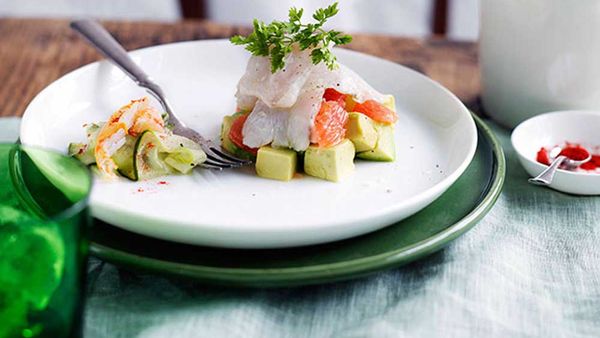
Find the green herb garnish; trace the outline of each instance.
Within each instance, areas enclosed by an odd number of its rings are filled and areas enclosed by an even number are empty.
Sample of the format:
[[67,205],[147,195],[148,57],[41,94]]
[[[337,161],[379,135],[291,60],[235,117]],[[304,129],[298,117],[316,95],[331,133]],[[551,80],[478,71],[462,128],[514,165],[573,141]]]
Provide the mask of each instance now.
[[322,28],[326,21],[338,13],[337,2],[325,8],[317,9],[312,16],[316,23],[303,24],[301,20],[303,13],[303,9],[290,8],[288,16],[289,22],[275,21],[267,25],[263,22],[256,19],[253,22],[254,31],[246,37],[238,35],[229,40],[235,45],[245,45],[246,50],[257,56],[270,56],[272,74],[285,67],[285,57],[292,52],[292,46],[296,44],[302,50],[311,49],[311,57],[313,64],[325,63],[331,71],[336,67],[336,58],[331,51],[330,47],[349,43],[353,37],[334,30],[326,30]]

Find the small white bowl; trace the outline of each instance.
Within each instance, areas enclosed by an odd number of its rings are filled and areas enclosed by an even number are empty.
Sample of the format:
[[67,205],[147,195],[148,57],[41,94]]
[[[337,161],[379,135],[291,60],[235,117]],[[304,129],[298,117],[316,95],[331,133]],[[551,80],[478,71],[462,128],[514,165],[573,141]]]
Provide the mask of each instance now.
[[[571,111],[560,111],[542,114],[529,119],[521,123],[513,130],[511,138],[512,145],[519,157],[521,163],[525,170],[534,178],[548,167],[536,162],[537,153],[541,147],[552,147],[556,145],[563,146],[566,141],[580,144],[593,153],[592,148],[600,146],[600,111],[585,111],[573,110]],[[559,169],[556,173],[550,187],[556,190],[572,194],[583,195],[600,195],[600,173],[578,171],[574,172]]]

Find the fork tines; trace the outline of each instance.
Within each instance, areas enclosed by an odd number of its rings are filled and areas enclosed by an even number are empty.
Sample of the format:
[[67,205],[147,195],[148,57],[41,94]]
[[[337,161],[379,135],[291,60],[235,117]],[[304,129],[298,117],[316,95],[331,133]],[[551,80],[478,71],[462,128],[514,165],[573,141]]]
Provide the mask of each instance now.
[[204,149],[207,155],[207,160],[201,166],[208,169],[213,169],[220,170],[226,168],[235,168],[250,164],[252,162],[248,160],[241,159],[231,155],[227,154],[220,150],[214,147],[208,147]]

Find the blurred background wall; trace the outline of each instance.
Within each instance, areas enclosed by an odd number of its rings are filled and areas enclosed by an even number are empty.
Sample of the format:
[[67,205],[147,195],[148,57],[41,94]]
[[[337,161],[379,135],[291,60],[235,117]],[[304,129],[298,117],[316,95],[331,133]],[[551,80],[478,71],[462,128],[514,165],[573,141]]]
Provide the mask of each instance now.
[[[315,9],[330,4],[333,0],[0,0],[0,17],[50,17],[57,18],[90,17],[102,19],[176,21],[190,13],[194,16],[199,16],[224,23],[247,24],[255,17],[267,21],[277,18],[284,18],[289,7],[293,6],[305,8],[305,12],[311,12]],[[344,10],[332,21],[331,26],[351,32],[367,32],[422,37],[431,34],[437,5],[437,0],[340,0],[340,7]],[[475,40],[478,35],[478,22],[479,0],[445,0],[446,12],[445,32],[449,37],[460,40]]]

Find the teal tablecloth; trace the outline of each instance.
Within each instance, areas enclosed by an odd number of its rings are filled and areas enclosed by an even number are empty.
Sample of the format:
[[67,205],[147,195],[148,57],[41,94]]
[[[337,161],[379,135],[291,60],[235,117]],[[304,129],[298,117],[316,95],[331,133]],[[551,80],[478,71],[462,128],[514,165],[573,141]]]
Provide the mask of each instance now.
[[237,290],[209,287],[194,282],[178,281],[149,274],[134,273],[92,258],[89,267],[85,321],[85,337],[387,337],[585,337],[600,336],[600,197],[577,197],[526,184],[527,175],[520,166],[509,142],[508,132],[495,127],[504,147],[508,166],[505,188],[495,207],[475,228],[440,252],[411,265],[387,271],[359,280],[327,285],[275,290]]

